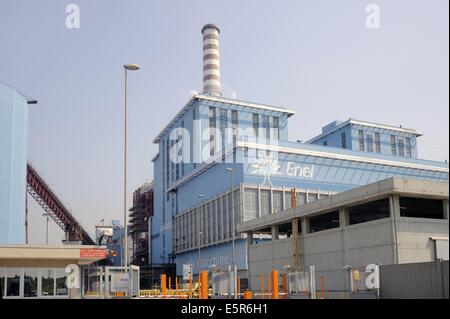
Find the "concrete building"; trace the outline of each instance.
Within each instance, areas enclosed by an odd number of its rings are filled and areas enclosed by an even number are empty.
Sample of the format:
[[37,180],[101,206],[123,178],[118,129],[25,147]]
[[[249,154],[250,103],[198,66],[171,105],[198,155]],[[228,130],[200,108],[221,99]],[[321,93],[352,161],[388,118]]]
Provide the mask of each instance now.
[[32,103],[36,102],[28,99],[19,92],[12,88],[0,82],[0,244],[20,244],[25,243],[25,203],[26,187],[27,155],[28,109],[28,103]]
[[[151,261],[156,264],[177,263],[177,276],[182,274],[183,264],[192,264],[194,273],[212,266],[224,268],[231,264],[232,235],[235,239],[236,262],[241,278],[247,278],[248,260],[245,235],[232,231],[233,211],[235,223],[261,219],[291,207],[291,188],[297,189],[300,204],[309,203],[331,195],[392,177],[414,179],[448,183],[448,163],[418,159],[416,138],[421,135],[412,129],[362,121],[352,120],[342,123],[335,122],[325,127],[322,134],[306,143],[291,142],[288,138],[288,124],[295,112],[287,108],[221,97],[219,85],[215,85],[213,92],[194,95],[162,130],[153,141],[160,147],[153,159],[154,169],[154,214],[151,221]],[[209,56],[211,52],[204,52],[204,65],[215,64],[218,68],[217,55]],[[219,32],[214,32],[214,42],[218,42]],[[203,81],[212,81],[205,73]]]
[[[275,214],[244,222],[237,226],[239,232],[246,234],[248,239],[248,269],[251,289],[259,289],[258,274],[267,274],[273,269],[277,269],[281,274],[296,265],[298,269],[304,269],[309,265],[315,265],[318,283],[323,273],[327,281],[327,289],[333,291],[345,291],[348,278],[344,266],[362,267],[372,264],[381,264],[385,265],[445,260],[449,259],[449,220],[448,183],[396,178],[389,178],[384,180],[343,192],[317,201],[281,211]],[[266,234],[263,240],[259,240],[261,234]],[[299,242],[295,245],[296,234]]]

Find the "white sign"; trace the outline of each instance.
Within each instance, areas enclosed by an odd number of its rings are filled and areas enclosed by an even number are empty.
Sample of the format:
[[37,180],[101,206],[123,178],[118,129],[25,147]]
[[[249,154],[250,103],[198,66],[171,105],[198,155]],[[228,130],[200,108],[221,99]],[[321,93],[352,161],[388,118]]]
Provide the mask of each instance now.
[[124,292],[128,291],[129,287],[129,275],[125,273],[119,273],[111,275],[111,292],[115,293],[116,292]]
[[183,264],[183,280],[190,280],[192,273],[192,264]]

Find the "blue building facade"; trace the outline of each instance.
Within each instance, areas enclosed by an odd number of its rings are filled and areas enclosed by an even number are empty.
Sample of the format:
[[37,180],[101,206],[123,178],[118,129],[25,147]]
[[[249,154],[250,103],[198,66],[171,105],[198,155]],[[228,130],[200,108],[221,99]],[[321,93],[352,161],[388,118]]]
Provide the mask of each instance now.
[[28,110],[27,101],[22,95],[12,88],[0,82],[0,244],[21,244],[25,242],[25,205],[26,187],[27,141]]
[[[291,203],[291,189],[296,188],[300,204],[393,176],[440,181],[448,181],[448,164],[417,158],[416,138],[420,135],[414,130],[354,120],[343,122],[334,122],[324,128],[322,134],[305,143],[289,142],[288,137],[288,120],[295,113],[285,108],[246,102],[214,96],[195,95],[153,141],[159,144],[159,153],[153,158],[155,191],[154,204],[154,215],[151,222],[150,262],[155,264],[176,262],[177,274],[182,275],[182,264],[192,264],[194,273],[212,266],[224,268],[231,264],[232,212],[236,223],[262,217],[290,207]],[[247,268],[246,239],[243,235],[235,234],[237,267],[243,279]]]

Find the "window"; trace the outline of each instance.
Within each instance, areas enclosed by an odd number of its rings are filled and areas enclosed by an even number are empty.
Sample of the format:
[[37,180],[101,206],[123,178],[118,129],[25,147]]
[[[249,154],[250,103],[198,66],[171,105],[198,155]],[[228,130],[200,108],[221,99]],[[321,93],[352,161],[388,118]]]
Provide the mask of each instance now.
[[[183,156],[184,150],[185,149],[181,148],[181,152],[180,155],[182,155],[181,172],[181,176],[184,176],[185,171],[184,158],[184,154]],[[182,145],[184,145],[184,141],[185,135],[184,137],[185,132],[184,127],[185,129],[184,122],[184,121],[181,122],[182,132],[182,136],[180,137],[181,141],[183,141]]]
[[270,117],[266,115],[263,115],[263,126],[265,133],[265,138],[266,140],[270,140]]
[[406,156],[408,157],[412,157],[411,144],[411,139],[408,137],[405,138],[406,146]]
[[328,146],[327,140],[324,140],[323,142],[323,146]]
[[341,142],[342,148],[347,148],[346,139],[346,134],[347,133],[343,132],[341,134]]
[[[234,110],[231,111],[232,130],[233,148],[236,147],[237,143],[238,135],[238,111]],[[235,164],[236,160],[236,152],[233,152],[233,161]]]
[[225,129],[228,128],[228,113],[226,109],[220,109],[219,118],[220,124],[221,140],[222,162],[225,162],[225,156],[226,138]]
[[373,138],[372,134],[367,134],[366,136],[367,152],[373,152]]
[[259,115],[257,114],[253,114],[253,119],[252,117],[253,123],[253,127],[254,135],[256,138],[259,137]]
[[273,139],[275,140],[279,140],[280,139],[279,122],[279,117],[273,117],[273,123],[274,135]]
[[7,268],[6,283],[6,296],[12,297],[16,297],[20,296],[20,279],[22,271],[22,269],[20,268]]
[[216,119],[216,109],[213,107],[209,107],[208,115],[209,117],[209,121],[210,137],[209,141],[210,149],[210,156],[213,156],[215,153],[215,139]]
[[339,226],[339,212],[337,211],[336,211],[328,213],[312,217],[309,218],[310,227],[310,233],[312,233],[329,229],[338,228]]
[[292,208],[292,196],[290,191],[285,191],[285,209],[290,208]]
[[308,193],[308,198],[307,202],[312,202],[317,200],[318,198],[318,194],[316,193]]
[[261,190],[261,216],[265,216],[271,214],[271,205],[270,194],[270,190]]
[[68,295],[68,290],[66,284],[66,282],[67,276],[64,268],[56,268],[55,272],[56,290],[56,295],[59,296],[64,295]]
[[420,198],[400,197],[400,216],[404,217],[419,218],[440,219],[444,219],[444,214],[443,201],[439,200]]
[[1,269],[0,267],[0,299],[3,299],[4,295],[5,279],[4,269]]
[[304,192],[299,192],[301,193],[297,193],[297,205],[302,205],[306,203],[307,201],[307,194]]
[[381,153],[381,148],[380,133],[375,133],[375,149],[376,153]]
[[24,292],[23,296],[26,297],[37,297],[38,295],[38,269],[36,268],[24,268]]
[[391,134],[390,140],[391,138],[391,153],[394,157],[395,156],[397,155],[396,148],[396,136],[392,135]]
[[404,144],[404,140],[403,139],[399,139],[398,142],[398,155],[400,156],[404,156],[405,154]]
[[253,219],[257,217],[258,209],[259,211],[258,194],[258,190],[256,189],[245,189],[245,210],[243,216],[243,221],[245,221]]
[[361,130],[358,131],[359,139],[359,149],[360,151],[364,151],[364,132]]
[[273,207],[274,213],[278,212],[282,210],[283,210],[283,195],[282,191],[273,191]]
[[390,216],[389,203],[389,199],[383,199],[356,206],[348,207],[349,223],[350,225],[357,224],[379,219],[386,218]]

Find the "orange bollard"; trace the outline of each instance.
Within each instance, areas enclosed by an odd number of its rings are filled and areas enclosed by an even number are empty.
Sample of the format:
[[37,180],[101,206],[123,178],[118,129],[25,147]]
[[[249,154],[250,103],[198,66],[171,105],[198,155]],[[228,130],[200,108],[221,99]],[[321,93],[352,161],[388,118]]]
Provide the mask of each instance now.
[[161,276],[161,293],[163,298],[165,297],[167,292],[166,289],[166,276],[167,275],[163,274]]
[[192,294],[192,289],[193,277],[191,273],[189,284],[189,299],[192,299],[193,295]]
[[322,295],[322,299],[325,299],[325,278],[324,273],[322,273],[321,280]]
[[208,271],[202,271],[200,275],[200,283],[201,285],[199,289],[200,297],[200,299],[208,299]]
[[237,299],[240,299],[240,276],[238,276],[237,279]]
[[178,298],[178,277],[175,277],[175,293]]
[[197,279],[198,283],[198,295],[197,295],[200,300],[200,289],[201,285],[200,278],[200,272],[198,275],[198,281]]
[[260,297],[262,300],[264,293],[264,284],[263,275],[262,277],[261,273],[259,273],[260,281],[260,285],[261,293]]
[[171,278],[169,275],[168,280],[168,290],[171,290]]
[[272,270],[270,277],[271,279],[272,295],[272,299],[278,299],[279,297],[278,277],[278,271],[276,270]]
[[285,272],[283,275],[283,293],[286,294],[286,298],[287,296],[287,275]]
[[253,295],[252,296],[252,291],[248,290],[244,291],[244,299],[252,299]]
[[271,297],[271,276],[269,272],[268,277],[268,290],[267,299],[270,299]]

